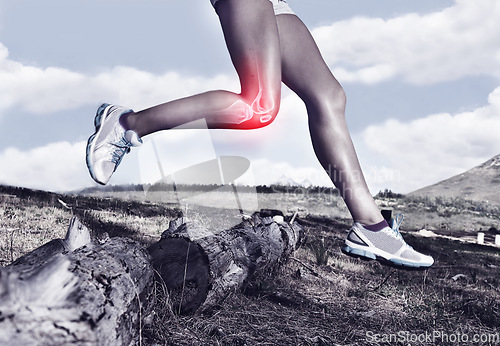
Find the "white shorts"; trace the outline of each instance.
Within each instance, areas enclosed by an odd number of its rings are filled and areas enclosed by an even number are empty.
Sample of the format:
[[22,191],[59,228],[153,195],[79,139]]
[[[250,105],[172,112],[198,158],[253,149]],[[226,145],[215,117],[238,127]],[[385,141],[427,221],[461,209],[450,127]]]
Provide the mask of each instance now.
[[[285,0],[269,0],[273,5],[275,15],[286,14],[295,14],[288,4],[287,4]],[[211,0],[212,5],[215,6],[215,4],[220,0]]]

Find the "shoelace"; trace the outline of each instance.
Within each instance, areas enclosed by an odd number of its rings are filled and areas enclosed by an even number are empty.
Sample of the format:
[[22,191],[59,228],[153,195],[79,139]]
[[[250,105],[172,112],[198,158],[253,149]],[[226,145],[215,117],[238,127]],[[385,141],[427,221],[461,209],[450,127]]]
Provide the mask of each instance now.
[[399,228],[404,218],[404,215],[402,214],[397,214],[395,218],[392,221],[392,230],[397,238],[401,240],[405,245],[406,246],[413,249],[410,245],[406,243],[403,238],[400,232],[399,233]]
[[116,149],[111,152],[111,162],[115,163],[115,165],[118,165],[121,161],[123,159],[124,155],[130,152],[131,143],[128,141],[123,137],[116,143],[112,143],[113,147],[114,145]]
[[404,218],[404,215],[402,214],[397,214],[395,218],[393,220],[392,225],[392,229],[398,232],[400,226]]

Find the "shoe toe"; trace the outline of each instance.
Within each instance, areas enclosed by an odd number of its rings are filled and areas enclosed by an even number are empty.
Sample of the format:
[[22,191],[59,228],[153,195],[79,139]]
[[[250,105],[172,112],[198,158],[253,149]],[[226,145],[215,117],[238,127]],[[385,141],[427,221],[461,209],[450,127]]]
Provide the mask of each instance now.
[[434,260],[433,257],[426,255],[421,255],[423,256],[423,260],[422,261],[425,267],[426,266],[430,266],[434,264]]
[[404,251],[402,252],[400,256],[402,261],[417,267],[426,267],[430,266],[434,263],[434,259],[431,256],[425,255],[417,251],[410,247],[409,247]]

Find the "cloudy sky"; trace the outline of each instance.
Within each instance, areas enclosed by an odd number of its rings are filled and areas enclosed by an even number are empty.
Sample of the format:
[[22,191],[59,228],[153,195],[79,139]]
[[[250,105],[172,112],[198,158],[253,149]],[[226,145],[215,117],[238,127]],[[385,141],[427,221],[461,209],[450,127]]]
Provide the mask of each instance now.
[[[88,175],[85,163],[85,143],[93,128],[94,113],[101,101],[122,104],[137,110],[180,97],[212,89],[238,90],[238,84],[226,50],[217,17],[208,0],[43,0],[0,0],[0,183],[56,191],[73,190],[95,185]],[[500,3],[496,0],[289,0],[290,5],[311,30],[328,64],[347,92],[348,99],[347,116],[351,133],[372,193],[385,188],[406,193],[460,173],[500,153]],[[116,184],[149,182],[159,176],[154,147],[159,154],[164,172],[168,174],[184,167],[225,155],[241,156],[250,160],[251,169],[240,181],[268,184],[288,176],[298,182],[308,180],[315,184],[328,185],[328,180],[315,158],[307,131],[307,116],[300,100],[284,87],[282,107],[276,121],[266,129],[245,132],[196,130],[169,131],[145,138],[146,144],[127,156],[111,183]]]

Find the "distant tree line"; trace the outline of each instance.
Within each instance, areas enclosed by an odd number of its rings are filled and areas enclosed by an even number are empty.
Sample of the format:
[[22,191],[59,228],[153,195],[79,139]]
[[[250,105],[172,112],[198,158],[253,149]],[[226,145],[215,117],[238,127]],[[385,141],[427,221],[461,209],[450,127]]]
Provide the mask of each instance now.
[[[140,184],[118,185],[97,186],[87,188],[74,192],[74,194],[90,194],[98,192],[119,192],[142,191],[147,191],[151,192],[158,191],[171,191],[175,190],[205,192],[212,191],[226,185],[214,184],[185,184],[163,183],[159,183],[155,184]],[[266,194],[275,193],[285,193],[289,194],[294,193],[300,194],[309,193],[313,194],[318,193],[328,194],[337,196],[339,195],[338,190],[334,187],[311,186],[289,185],[271,184],[273,185],[259,185],[255,186],[241,185],[237,186],[239,192],[254,192]]]
[[399,199],[404,197],[404,195],[399,193],[396,193],[390,190],[390,189],[387,189],[379,191],[376,197],[381,198],[392,198]]

